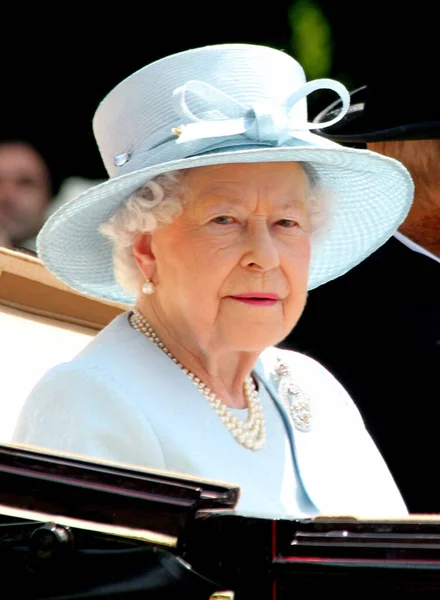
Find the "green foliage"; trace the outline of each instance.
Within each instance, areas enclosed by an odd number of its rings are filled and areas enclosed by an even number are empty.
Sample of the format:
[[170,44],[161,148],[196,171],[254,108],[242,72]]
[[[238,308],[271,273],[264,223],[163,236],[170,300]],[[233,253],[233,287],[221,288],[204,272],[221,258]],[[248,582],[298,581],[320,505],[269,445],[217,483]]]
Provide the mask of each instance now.
[[291,43],[293,56],[300,62],[304,69],[307,79],[312,79],[330,76],[332,67],[332,38],[330,26],[320,7],[312,0],[295,0],[289,10],[289,21],[291,29]]

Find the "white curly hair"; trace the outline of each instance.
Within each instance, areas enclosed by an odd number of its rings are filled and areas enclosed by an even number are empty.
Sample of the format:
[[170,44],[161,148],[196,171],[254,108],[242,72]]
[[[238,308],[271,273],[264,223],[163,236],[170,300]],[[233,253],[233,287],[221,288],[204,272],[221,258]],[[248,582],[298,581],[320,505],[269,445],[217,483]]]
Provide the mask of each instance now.
[[[184,202],[184,170],[164,173],[147,182],[132,194],[128,199],[112,216],[108,221],[100,226],[101,233],[113,243],[113,262],[115,279],[126,290],[135,296],[139,293],[143,280],[134,258],[132,250],[132,246],[137,236],[142,232],[152,232],[157,228],[170,223],[182,213]],[[312,235],[315,240],[328,224],[330,217],[330,194],[328,190],[325,195],[314,170],[307,162],[301,164],[308,178],[310,191],[307,202]]]

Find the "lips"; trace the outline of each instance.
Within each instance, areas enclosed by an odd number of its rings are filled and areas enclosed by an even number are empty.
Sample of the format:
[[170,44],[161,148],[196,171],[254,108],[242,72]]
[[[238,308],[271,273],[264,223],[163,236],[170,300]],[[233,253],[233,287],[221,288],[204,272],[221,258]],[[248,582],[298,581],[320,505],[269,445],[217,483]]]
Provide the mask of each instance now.
[[253,293],[238,294],[229,297],[235,300],[240,302],[256,306],[272,306],[277,303],[280,299],[278,295],[273,293],[259,292],[251,292]]
[[263,293],[259,292],[250,292],[252,293],[236,294],[231,297],[233,297],[239,299],[253,299],[274,300],[279,300],[279,296],[277,294],[264,292]]

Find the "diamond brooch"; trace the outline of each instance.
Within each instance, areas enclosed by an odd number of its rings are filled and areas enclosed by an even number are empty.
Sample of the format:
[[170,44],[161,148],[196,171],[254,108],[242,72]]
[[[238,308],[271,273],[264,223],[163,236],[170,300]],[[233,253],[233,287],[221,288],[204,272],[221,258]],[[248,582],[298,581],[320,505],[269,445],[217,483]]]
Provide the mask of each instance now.
[[305,392],[295,383],[291,374],[287,366],[282,362],[280,358],[277,358],[277,363],[275,367],[275,376],[278,381],[278,390],[279,396],[289,413],[296,429],[303,432],[307,432],[311,430],[312,424],[311,401]]

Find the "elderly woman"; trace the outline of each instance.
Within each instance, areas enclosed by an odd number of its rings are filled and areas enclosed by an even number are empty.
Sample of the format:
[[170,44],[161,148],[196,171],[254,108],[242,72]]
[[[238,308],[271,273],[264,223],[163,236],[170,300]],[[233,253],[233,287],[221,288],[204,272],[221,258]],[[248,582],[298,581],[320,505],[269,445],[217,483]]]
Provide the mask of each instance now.
[[47,222],[38,239],[39,254],[49,270],[71,287],[89,295],[134,305],[100,332],[74,360],[51,369],[35,387],[23,408],[14,437],[15,442],[238,484],[242,490],[237,509],[243,513],[297,517],[326,514],[405,515],[405,505],[351,398],[328,371],[309,357],[274,347],[294,328],[305,306],[308,290],[336,277],[361,261],[391,236],[410,208],[414,185],[402,164],[367,151],[344,148],[311,133],[307,119],[306,94],[326,87],[342,95],[343,117],[349,105],[346,88],[331,79],[305,83],[303,68],[290,56],[272,48],[242,44],[227,44],[185,51],[149,64],[120,83],[101,103],[94,118],[94,133],[110,178],[59,209]]

